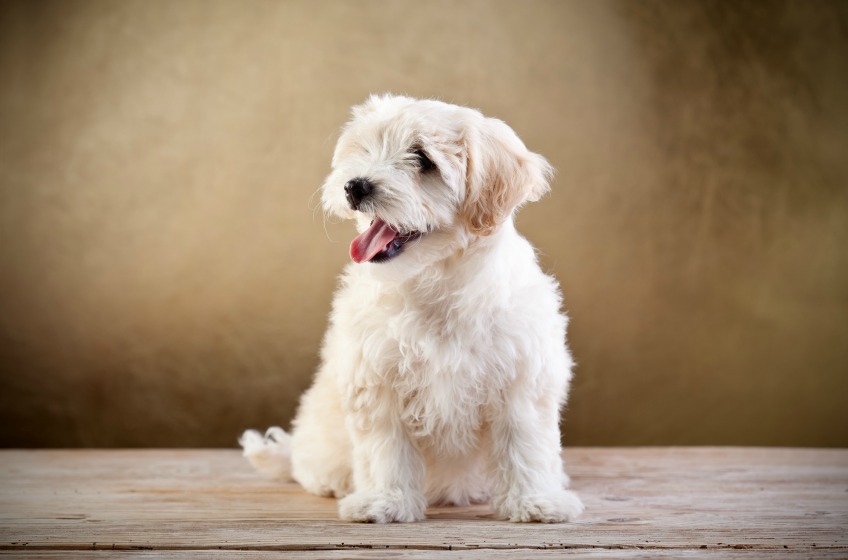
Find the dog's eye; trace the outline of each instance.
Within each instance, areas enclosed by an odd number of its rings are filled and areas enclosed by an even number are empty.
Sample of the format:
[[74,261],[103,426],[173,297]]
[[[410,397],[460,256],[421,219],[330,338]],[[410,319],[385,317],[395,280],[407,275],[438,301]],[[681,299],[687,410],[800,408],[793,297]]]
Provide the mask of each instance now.
[[434,169],[437,166],[433,163],[422,149],[416,149],[412,152],[415,157],[421,171],[424,172]]

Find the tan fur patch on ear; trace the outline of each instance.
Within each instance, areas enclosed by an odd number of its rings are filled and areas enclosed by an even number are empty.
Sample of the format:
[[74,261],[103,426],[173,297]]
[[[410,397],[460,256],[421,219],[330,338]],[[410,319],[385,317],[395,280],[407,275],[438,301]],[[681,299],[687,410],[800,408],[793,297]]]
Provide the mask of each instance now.
[[525,202],[537,200],[549,190],[549,180],[553,170],[544,158],[529,151],[513,131],[504,123],[495,119],[485,119],[481,128],[470,131],[466,138],[466,197],[461,211],[462,219],[469,231],[482,236],[489,235],[512,214],[515,209]]

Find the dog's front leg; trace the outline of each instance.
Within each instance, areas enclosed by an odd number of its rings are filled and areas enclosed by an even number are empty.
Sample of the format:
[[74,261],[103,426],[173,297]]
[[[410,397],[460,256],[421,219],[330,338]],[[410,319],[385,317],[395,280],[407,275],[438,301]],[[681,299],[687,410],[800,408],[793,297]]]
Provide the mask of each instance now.
[[493,495],[493,503],[500,516],[514,522],[526,522],[535,521],[552,523],[570,521],[577,517],[585,508],[576,493],[564,489],[567,479],[562,466],[560,438],[558,425],[559,407],[554,398],[547,395],[534,398],[516,391],[504,400],[503,407],[496,411],[491,419]]
[[348,426],[353,444],[353,472],[355,492],[339,501],[339,512],[342,520],[374,523],[411,522],[424,519],[426,504],[422,491],[424,476],[424,462],[419,451],[409,437],[392,402],[391,396],[382,394],[363,399],[360,393],[358,401],[368,400],[370,406],[355,406],[349,409]]

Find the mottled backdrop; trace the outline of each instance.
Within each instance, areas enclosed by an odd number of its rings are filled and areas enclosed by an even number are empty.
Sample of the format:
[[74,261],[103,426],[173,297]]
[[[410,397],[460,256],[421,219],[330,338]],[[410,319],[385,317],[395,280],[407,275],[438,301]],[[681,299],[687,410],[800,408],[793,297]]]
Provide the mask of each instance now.
[[0,446],[232,446],[242,428],[287,422],[314,369],[336,276],[346,261],[352,225],[325,223],[314,195],[329,167],[333,144],[351,106],[373,92],[394,91],[471,105],[509,122],[532,149],[546,155],[559,171],[550,196],[520,213],[519,228],[539,247],[542,264],[562,282],[571,319],[570,342],[579,365],[564,427],[567,444],[665,444],[848,445],[848,10],[845,2],[351,1],[1,1],[0,6]]

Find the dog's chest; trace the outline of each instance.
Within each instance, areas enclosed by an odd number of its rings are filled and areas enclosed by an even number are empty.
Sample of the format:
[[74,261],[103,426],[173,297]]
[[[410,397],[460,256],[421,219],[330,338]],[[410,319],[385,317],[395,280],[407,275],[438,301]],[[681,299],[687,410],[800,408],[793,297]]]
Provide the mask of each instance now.
[[489,397],[481,378],[483,374],[480,367],[470,356],[463,354],[461,345],[440,340],[424,338],[423,343],[401,344],[399,348],[400,357],[393,385],[400,407],[402,419],[416,436],[433,439],[441,445],[449,444],[456,437],[466,438],[475,433],[480,426],[482,411]]
[[384,333],[378,338],[384,341],[384,347],[373,357],[376,368],[381,371],[395,401],[401,419],[411,434],[427,445],[431,445],[447,453],[465,452],[474,446],[483,421],[486,406],[502,384],[500,372],[502,365],[493,362],[494,329],[480,327],[481,318],[443,304],[413,305],[399,303],[387,316]]

